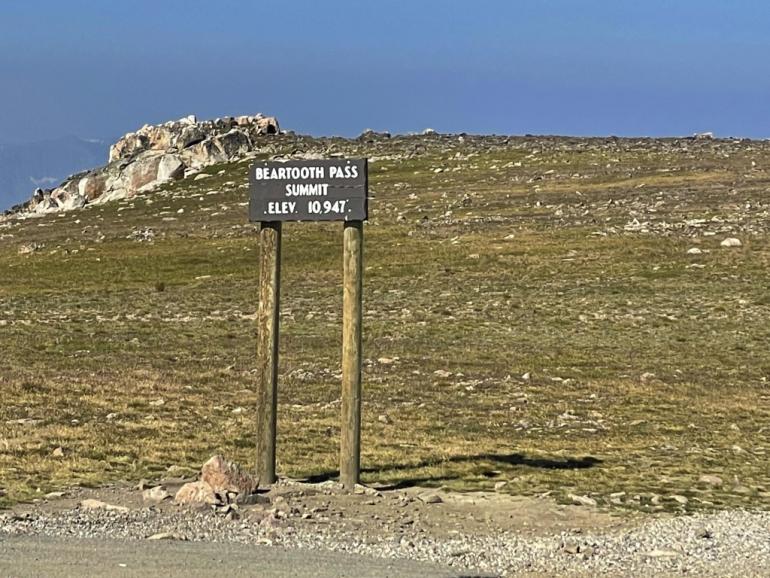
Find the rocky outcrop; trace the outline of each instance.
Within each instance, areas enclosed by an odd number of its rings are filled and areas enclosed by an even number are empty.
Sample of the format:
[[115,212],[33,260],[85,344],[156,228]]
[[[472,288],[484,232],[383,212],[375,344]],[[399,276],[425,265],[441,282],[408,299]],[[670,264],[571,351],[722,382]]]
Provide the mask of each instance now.
[[43,213],[76,209],[91,203],[97,203],[126,197],[150,190],[165,182],[180,179],[197,172],[207,165],[235,160],[260,147],[267,135],[279,133],[278,120],[258,114],[254,116],[229,117],[199,122],[194,115],[157,125],[146,125],[135,132],[126,134],[110,147],[109,163],[105,166],[72,176],[54,189],[37,189],[29,201],[12,209],[13,213]]
[[[219,119],[199,122],[192,116],[158,125],[146,125],[134,133],[129,133],[110,147],[110,162],[131,158],[146,151],[176,151],[191,157],[193,163],[203,150],[217,150],[227,156],[227,152],[249,145],[261,136],[278,133],[279,127],[276,118],[257,115],[253,116],[230,117]],[[196,160],[205,162],[206,156]],[[196,148],[190,151],[191,146]],[[204,143],[203,147],[197,146]]]

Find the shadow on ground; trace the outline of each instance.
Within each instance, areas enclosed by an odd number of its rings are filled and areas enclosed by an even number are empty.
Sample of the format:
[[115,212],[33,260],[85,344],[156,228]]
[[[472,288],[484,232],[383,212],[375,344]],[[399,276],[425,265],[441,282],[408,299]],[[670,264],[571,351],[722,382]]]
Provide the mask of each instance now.
[[[547,458],[532,458],[516,453],[503,454],[483,453],[484,454],[452,456],[444,460],[426,460],[416,463],[389,464],[360,469],[362,474],[380,474],[391,471],[416,470],[429,467],[434,467],[446,462],[453,463],[469,463],[477,462],[482,463],[503,464],[507,466],[520,466],[540,469],[563,470],[591,468],[602,463],[600,459],[589,456],[578,458],[553,459]],[[401,480],[395,483],[377,487],[383,490],[394,490],[423,485],[434,485],[441,482],[462,478],[460,474],[414,477]],[[303,480],[311,483],[319,483],[339,477],[339,470],[324,472],[309,476]],[[486,477],[494,477],[500,472],[486,471],[479,474]]]

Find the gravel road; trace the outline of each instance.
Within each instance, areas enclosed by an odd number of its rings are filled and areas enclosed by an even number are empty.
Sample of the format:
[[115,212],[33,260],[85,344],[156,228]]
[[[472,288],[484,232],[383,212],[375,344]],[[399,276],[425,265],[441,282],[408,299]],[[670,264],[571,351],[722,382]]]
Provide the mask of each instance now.
[[314,551],[232,543],[198,543],[169,541],[149,542],[27,536],[23,537],[4,537],[0,543],[0,575],[19,577],[45,576],[52,578],[78,576],[129,577],[163,576],[167,577],[258,576],[265,578],[315,578],[358,577],[362,578],[407,577],[421,578],[461,576],[455,571],[438,565],[405,560],[391,560],[325,551]]

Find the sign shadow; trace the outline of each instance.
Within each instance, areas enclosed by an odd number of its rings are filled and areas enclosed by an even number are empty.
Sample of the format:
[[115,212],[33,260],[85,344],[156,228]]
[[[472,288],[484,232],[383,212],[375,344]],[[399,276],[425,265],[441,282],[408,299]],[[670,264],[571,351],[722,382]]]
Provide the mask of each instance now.
[[[390,471],[409,470],[416,470],[421,468],[439,465],[443,463],[469,463],[473,462],[499,464],[549,470],[575,470],[592,468],[602,463],[601,459],[590,456],[575,458],[559,458],[529,457],[520,453],[480,453],[482,454],[452,456],[443,460],[426,460],[416,463],[385,464],[361,469],[363,474],[376,474]],[[444,475],[430,476],[418,476],[401,480],[392,484],[377,485],[377,489],[384,490],[394,490],[426,485],[431,486],[448,481],[460,479],[462,474],[449,473]],[[339,471],[326,471],[303,479],[309,483],[321,483],[339,477]],[[494,473],[481,472],[483,476],[494,477]]]

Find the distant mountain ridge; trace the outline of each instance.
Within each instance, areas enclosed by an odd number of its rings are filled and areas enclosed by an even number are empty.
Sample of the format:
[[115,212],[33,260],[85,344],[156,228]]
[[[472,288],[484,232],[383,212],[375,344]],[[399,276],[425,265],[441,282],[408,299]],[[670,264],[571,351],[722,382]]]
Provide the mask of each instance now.
[[0,212],[28,199],[36,188],[51,188],[71,174],[96,166],[104,164],[107,160],[109,152],[109,145],[108,141],[85,139],[73,135],[59,138],[20,144],[0,144]]

